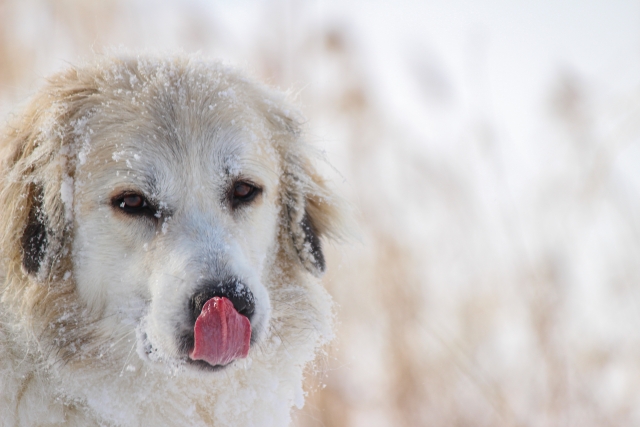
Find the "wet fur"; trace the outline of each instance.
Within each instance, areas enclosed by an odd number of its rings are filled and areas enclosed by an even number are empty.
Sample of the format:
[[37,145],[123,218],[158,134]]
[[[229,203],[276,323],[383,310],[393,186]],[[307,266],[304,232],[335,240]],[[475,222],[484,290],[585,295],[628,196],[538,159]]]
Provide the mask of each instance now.
[[[0,324],[0,426],[75,426],[238,425],[282,426],[288,424],[291,405],[302,403],[301,379],[304,366],[313,358],[317,347],[330,338],[331,301],[317,279],[325,268],[320,238],[338,234],[339,212],[334,198],[312,166],[310,148],[301,141],[300,120],[282,97],[218,63],[181,55],[168,58],[120,56],[104,58],[53,76],[6,129],[0,145],[0,253],[2,258]],[[171,348],[155,358],[139,356],[143,329],[154,297],[142,289],[143,296],[112,292],[128,301],[140,302],[118,312],[109,312],[111,289],[93,290],[92,272],[82,271],[85,250],[95,240],[110,242],[95,222],[105,214],[107,233],[119,233],[142,258],[112,263],[106,254],[106,275],[137,265],[163,266],[154,254],[171,257],[171,240],[151,244],[153,254],[142,253],[131,233],[147,233],[137,225],[108,228],[128,219],[110,218],[118,213],[94,202],[116,190],[105,183],[114,181],[112,167],[135,173],[144,169],[131,158],[116,160],[119,141],[131,141],[127,147],[138,147],[136,140],[156,136],[165,143],[158,150],[174,150],[178,158],[191,139],[232,139],[236,118],[258,136],[257,151],[249,153],[249,163],[264,164],[277,171],[270,194],[275,229],[261,231],[267,252],[261,272],[251,272],[251,263],[238,264],[269,296],[260,333],[250,351],[250,361],[239,361],[217,373],[187,369],[171,355]],[[222,266],[197,266],[208,272],[234,270],[225,264],[234,252],[224,252],[225,259],[208,261]],[[159,155],[149,141],[139,144],[143,160]],[[171,227],[189,226],[164,220]],[[260,218],[254,219],[251,226],[260,227]],[[204,144],[207,155],[217,152]],[[236,232],[232,227],[220,236]],[[134,166],[122,166],[129,159]]]

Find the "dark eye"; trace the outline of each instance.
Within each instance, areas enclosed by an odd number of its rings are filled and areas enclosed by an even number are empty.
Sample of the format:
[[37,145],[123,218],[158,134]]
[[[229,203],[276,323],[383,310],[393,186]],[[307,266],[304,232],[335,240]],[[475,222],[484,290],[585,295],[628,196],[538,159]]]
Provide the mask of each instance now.
[[152,216],[155,214],[155,210],[142,195],[131,193],[118,196],[111,201],[114,207],[128,214],[135,215],[145,215]]
[[124,209],[138,209],[146,206],[147,204],[145,200],[141,196],[137,195],[131,195],[123,197],[120,207]]
[[231,204],[233,208],[236,208],[243,204],[249,203],[260,193],[261,189],[252,184],[246,182],[240,181],[241,182],[236,182],[233,186],[230,197]]

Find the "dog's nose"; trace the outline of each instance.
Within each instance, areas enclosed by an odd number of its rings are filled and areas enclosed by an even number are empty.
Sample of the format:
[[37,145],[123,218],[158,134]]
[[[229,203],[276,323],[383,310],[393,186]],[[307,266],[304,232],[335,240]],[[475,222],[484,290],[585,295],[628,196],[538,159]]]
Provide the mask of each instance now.
[[253,295],[247,286],[237,279],[231,278],[220,281],[213,280],[204,282],[190,300],[189,305],[193,323],[200,314],[205,303],[213,297],[224,297],[231,301],[236,311],[240,314],[246,316],[250,321],[255,311],[255,300]]

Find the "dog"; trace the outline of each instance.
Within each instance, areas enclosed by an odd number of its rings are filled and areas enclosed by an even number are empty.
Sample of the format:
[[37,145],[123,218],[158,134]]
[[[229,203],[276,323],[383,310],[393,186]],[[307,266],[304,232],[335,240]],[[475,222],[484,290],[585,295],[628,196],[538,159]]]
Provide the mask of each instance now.
[[325,266],[321,240],[340,235],[341,203],[314,166],[315,150],[303,141],[301,115],[280,95],[219,62],[184,54],[163,56],[118,54],[97,58],[53,76],[8,125],[0,144],[0,255],[2,259],[0,317],[0,426],[287,426],[291,420],[291,407],[304,405],[303,373],[322,345],[332,338],[332,301],[319,280]]

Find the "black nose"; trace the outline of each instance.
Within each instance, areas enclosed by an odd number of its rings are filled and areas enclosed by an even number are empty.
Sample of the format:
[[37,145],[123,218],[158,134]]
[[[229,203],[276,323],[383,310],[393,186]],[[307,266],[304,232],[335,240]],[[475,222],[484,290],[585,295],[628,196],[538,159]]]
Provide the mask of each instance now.
[[213,297],[224,297],[231,301],[236,311],[250,320],[255,311],[255,300],[253,295],[249,288],[237,279],[232,278],[221,281],[208,281],[203,283],[195,294],[191,298],[189,302],[189,307],[193,323],[200,314],[205,303]]

